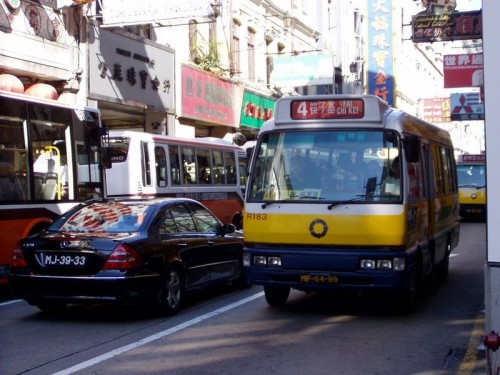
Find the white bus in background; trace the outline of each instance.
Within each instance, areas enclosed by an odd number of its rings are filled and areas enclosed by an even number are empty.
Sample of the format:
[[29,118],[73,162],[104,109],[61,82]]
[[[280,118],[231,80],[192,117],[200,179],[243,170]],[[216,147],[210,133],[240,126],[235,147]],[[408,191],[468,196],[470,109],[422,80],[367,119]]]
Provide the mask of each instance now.
[[247,159],[245,151],[240,147],[222,139],[216,138],[198,138],[188,139],[131,131],[109,131],[112,167],[106,171],[107,197],[127,196],[131,197],[166,196],[187,197],[200,201],[216,214],[219,219],[225,223],[231,223],[240,229],[242,225],[243,200],[246,177],[246,167]]

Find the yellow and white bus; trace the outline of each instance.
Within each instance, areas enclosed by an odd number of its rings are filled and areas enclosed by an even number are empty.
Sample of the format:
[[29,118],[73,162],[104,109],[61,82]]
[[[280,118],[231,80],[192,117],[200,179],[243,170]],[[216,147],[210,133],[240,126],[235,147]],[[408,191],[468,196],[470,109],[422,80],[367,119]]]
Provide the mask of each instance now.
[[486,220],[486,177],[485,154],[464,154],[459,156],[457,162],[458,180],[460,207],[460,216],[464,219],[473,219]]
[[263,286],[268,304],[273,306],[286,304],[291,288],[303,291],[349,290],[358,292],[369,291],[384,291],[397,296],[395,301],[405,309],[413,309],[421,285],[428,276],[434,275],[444,280],[448,273],[450,253],[459,242],[459,203],[454,149],[449,134],[440,128],[389,106],[376,96],[339,95],[335,96],[310,96],[281,98],[276,104],[275,118],[266,122],[260,131],[250,164],[244,212],[244,263],[247,282]]
[[164,196],[187,197],[203,202],[223,223],[231,223],[241,229],[244,192],[246,178],[247,160],[246,153],[241,147],[219,138],[212,137],[188,139],[141,132],[111,130],[109,133],[112,167],[106,171],[107,197],[147,197]]

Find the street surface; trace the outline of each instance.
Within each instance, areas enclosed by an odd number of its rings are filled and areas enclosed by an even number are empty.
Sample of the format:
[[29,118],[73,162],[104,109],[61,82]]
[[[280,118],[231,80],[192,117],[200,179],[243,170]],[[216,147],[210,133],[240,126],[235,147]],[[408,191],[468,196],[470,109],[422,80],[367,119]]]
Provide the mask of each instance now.
[[483,270],[485,263],[486,223],[462,223],[460,244],[450,258],[450,274],[447,283],[434,289],[414,314],[398,315],[384,299],[309,294],[293,291],[285,308],[269,308],[263,296],[262,288],[256,286],[243,290],[227,287],[208,293],[193,296],[184,310],[174,317],[161,317],[136,308],[97,306],[90,308],[72,307],[58,316],[48,316],[22,301],[0,300],[0,375],[92,374],[99,375],[152,374],[206,375],[217,374],[442,374],[486,374],[485,352],[480,345],[484,329],[484,285]]

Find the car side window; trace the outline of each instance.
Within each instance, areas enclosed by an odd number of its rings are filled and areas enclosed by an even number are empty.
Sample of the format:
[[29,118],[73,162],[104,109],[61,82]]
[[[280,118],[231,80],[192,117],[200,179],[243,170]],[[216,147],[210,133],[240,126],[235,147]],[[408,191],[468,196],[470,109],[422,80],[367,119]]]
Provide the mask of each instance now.
[[196,227],[190,212],[189,211],[186,206],[178,204],[180,205],[175,205],[168,207],[176,226],[179,233],[192,232],[197,232]]
[[160,218],[158,228],[158,234],[161,235],[166,235],[176,233],[178,232],[175,222],[170,211],[166,210],[160,215]]
[[201,206],[196,204],[189,204],[189,207],[192,212],[194,221],[196,225],[198,232],[205,233],[216,233],[219,226],[218,220],[207,210]]

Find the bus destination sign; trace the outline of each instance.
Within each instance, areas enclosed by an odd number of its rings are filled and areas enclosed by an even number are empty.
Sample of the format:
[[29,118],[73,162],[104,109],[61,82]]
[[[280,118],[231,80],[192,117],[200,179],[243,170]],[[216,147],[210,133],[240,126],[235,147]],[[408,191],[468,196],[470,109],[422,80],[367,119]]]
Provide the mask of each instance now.
[[302,100],[296,100],[291,103],[291,117],[293,120],[322,119],[359,119],[364,117],[364,101],[361,99],[351,99],[347,100],[343,99],[321,99],[309,100],[306,99]]

